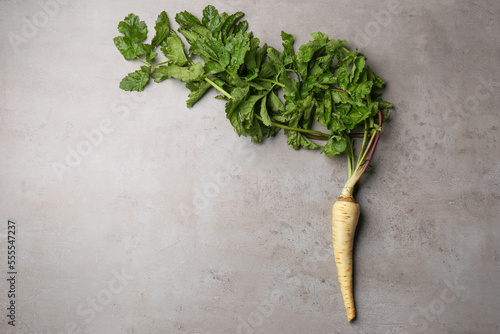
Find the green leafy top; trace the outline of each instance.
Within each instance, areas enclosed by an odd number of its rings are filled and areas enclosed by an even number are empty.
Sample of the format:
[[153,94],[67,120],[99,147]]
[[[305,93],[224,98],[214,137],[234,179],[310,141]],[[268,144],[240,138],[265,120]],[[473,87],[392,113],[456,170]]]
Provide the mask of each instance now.
[[[292,148],[319,149],[329,157],[347,151],[350,179],[357,181],[369,162],[378,138],[381,123],[390,115],[385,111],[393,106],[380,98],[384,80],[374,74],[366,64],[366,57],[357,51],[348,50],[346,41],[330,38],[322,32],[311,33],[312,39],[295,52],[293,35],[281,32],[283,52],[263,44],[248,30],[248,22],[244,21],[242,12],[220,14],[214,6],[206,6],[201,19],[186,11],[177,14],[174,19],[179,25],[178,34],[170,28],[170,21],[165,11],[158,16],[155,27],[155,34],[150,44],[145,43],[147,32],[146,24],[132,13],[118,24],[118,31],[124,35],[114,38],[114,43],[126,60],[139,59],[143,64],[140,69],[127,75],[120,83],[120,87],[125,90],[142,91],[151,78],[157,83],[172,78],[182,81],[190,91],[186,106],[191,107],[211,88],[216,88],[217,98],[226,100],[225,113],[238,135],[250,136],[253,142],[259,142],[283,129]],[[364,140],[356,163],[354,158],[353,137],[361,136]],[[166,60],[157,63],[159,47]],[[187,51],[179,33],[190,46]],[[362,134],[352,133],[361,128]]]

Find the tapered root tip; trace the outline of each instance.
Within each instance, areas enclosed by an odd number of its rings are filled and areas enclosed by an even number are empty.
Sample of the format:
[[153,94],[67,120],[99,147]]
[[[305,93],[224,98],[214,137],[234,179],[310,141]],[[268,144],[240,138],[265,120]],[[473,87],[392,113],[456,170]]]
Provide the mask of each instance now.
[[355,314],[349,314],[347,315],[348,319],[348,322],[350,322],[355,318]]

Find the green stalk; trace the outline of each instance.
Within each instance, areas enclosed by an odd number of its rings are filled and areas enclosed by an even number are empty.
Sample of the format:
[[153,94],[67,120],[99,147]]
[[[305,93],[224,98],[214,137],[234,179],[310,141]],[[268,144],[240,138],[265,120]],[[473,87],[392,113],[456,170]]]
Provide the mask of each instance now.
[[[319,131],[312,130],[300,128],[296,128],[292,127],[282,124],[274,122],[271,122],[271,125],[277,127],[287,130],[300,132],[309,134],[313,134],[322,136],[326,137],[330,137],[330,135]],[[258,120],[262,121],[262,119],[259,115],[255,115],[255,116]]]
[[359,160],[356,166],[356,171],[360,171],[366,162],[366,157],[369,152],[375,138],[376,131],[372,131],[371,137],[368,145],[362,156],[360,155],[361,158]]
[[354,171],[353,168],[354,159],[353,148],[353,140],[349,138],[348,141],[348,145],[346,151],[348,166],[348,179],[351,177]]
[[349,91],[344,90],[337,88],[331,88],[331,90],[344,93],[351,94]]
[[232,99],[232,96],[221,87],[207,77],[205,77],[205,81],[206,81],[211,85],[217,90],[227,97],[227,98]]
[[[214,87],[214,88],[225,96],[230,99],[232,99],[232,96],[226,91],[225,90],[210,79],[207,77],[205,77],[204,80]],[[195,64],[191,58],[189,57],[187,57],[188,60],[191,65],[195,65]]]
[[[352,198],[354,187],[365,171],[371,160],[379,138],[380,130],[369,130],[369,124],[365,123],[365,128],[362,146],[358,158],[356,166],[352,168],[354,162],[353,143],[352,141],[349,142],[347,151],[349,170],[349,174],[348,179],[339,197]],[[382,116],[379,110],[379,128],[382,124]],[[370,132],[370,138],[367,145],[366,141]]]
[[[368,130],[368,125],[369,125],[367,120],[364,121],[364,126],[365,130],[364,132],[362,144],[360,150],[360,152],[362,152],[364,151],[367,139],[368,133],[367,128]],[[360,162],[362,160],[361,157],[361,153],[358,158],[357,166]]]
[[143,63],[144,64],[148,66],[154,66],[154,65],[150,63],[145,61],[138,56],[136,56],[136,60],[137,59]]
[[262,78],[259,78],[260,80],[269,82],[274,84],[283,88],[285,87],[285,85],[281,83],[274,80]]
[[[360,178],[363,173],[360,173],[359,162],[355,166],[354,163],[355,158],[354,154],[353,141],[351,140],[348,146],[347,152],[348,168],[349,170],[348,179],[341,193],[341,197],[352,198],[353,196],[354,187]],[[360,156],[365,154],[368,150],[364,152],[360,152]]]

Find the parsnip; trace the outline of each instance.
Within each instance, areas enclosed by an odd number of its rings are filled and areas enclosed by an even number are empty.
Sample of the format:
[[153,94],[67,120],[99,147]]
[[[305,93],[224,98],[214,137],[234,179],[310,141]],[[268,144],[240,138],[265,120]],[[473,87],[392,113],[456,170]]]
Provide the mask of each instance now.
[[[150,43],[146,43],[148,30],[145,22],[132,12],[118,24],[119,35],[113,39],[116,47],[126,60],[140,60],[140,69],[125,76],[120,83],[120,88],[129,91],[142,91],[151,79],[158,83],[172,78],[184,82],[190,91],[186,106],[191,107],[200,100],[211,87],[217,91],[217,98],[227,101],[224,109],[227,117],[239,136],[248,136],[257,143],[282,131],[288,137],[287,143],[295,149],[319,149],[329,157],[346,153],[349,172],[347,182],[338,201],[333,205],[333,239],[335,258],[340,286],[349,322],[355,317],[355,311],[352,288],[352,255],[353,241],[360,210],[353,198],[353,188],[369,165],[378,141],[383,121],[389,117],[387,110],[392,108],[392,104],[382,99],[381,94],[385,81],[373,73],[367,64],[365,56],[357,50],[348,50],[346,40],[331,39],[325,34],[318,31],[311,34],[312,40],[300,46],[296,53],[293,46],[295,38],[282,30],[283,52],[265,44],[260,47],[260,40],[247,30],[248,22],[242,20],[243,12],[221,13],[212,5],[205,8],[201,19],[187,11],[179,12],[174,19],[181,26],[177,30],[191,46],[187,49],[175,29],[171,29],[169,17],[165,11],[161,12],[154,27],[155,34]],[[355,155],[354,138],[362,139],[359,151]],[[167,61],[158,61],[162,55],[166,57]],[[323,131],[316,130],[317,125],[324,127]],[[315,141],[326,141],[322,146]]]
[[332,216],[332,228],[333,244],[338,277],[340,287],[349,323],[355,316],[355,308],[353,296],[352,281],[353,264],[352,257],[353,242],[356,228],[360,213],[360,208],[352,197],[345,197],[341,196],[337,202],[333,205]]

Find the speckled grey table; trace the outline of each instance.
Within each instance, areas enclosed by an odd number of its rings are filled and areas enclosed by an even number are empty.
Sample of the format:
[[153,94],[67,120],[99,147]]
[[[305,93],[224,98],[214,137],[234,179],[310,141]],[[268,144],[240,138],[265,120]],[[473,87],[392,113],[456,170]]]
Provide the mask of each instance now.
[[[279,47],[281,29],[296,36],[296,46],[310,39],[310,32],[321,31],[361,49],[373,70],[389,82],[384,97],[397,106],[385,127],[373,165],[356,196],[363,209],[355,246],[355,292],[358,320],[348,325],[338,287],[331,243],[331,207],[347,177],[344,157],[330,159],[316,152],[292,150],[282,135],[259,146],[237,136],[225,118],[222,101],[207,97],[193,109],[186,109],[187,88],[175,81],[150,86],[141,94],[127,94],[117,89],[120,79],[139,65],[125,62],[112,43],[118,21],[133,11],[152,27],[158,13],[164,9],[172,16],[183,9],[199,14],[206,4],[200,1],[145,1],[5,0],[0,2],[0,259],[0,333],[168,333],[209,334],[252,333],[500,333],[499,178],[500,2],[491,0],[478,2],[464,1],[212,1],[223,12],[245,11],[252,31],[264,42]],[[16,327],[8,326],[10,300],[7,261],[7,220],[16,222]]]

